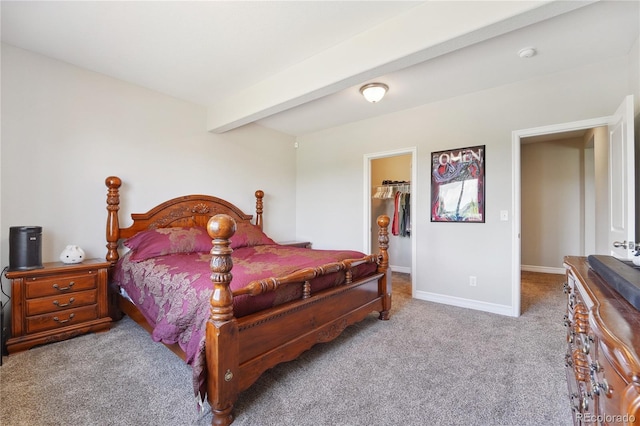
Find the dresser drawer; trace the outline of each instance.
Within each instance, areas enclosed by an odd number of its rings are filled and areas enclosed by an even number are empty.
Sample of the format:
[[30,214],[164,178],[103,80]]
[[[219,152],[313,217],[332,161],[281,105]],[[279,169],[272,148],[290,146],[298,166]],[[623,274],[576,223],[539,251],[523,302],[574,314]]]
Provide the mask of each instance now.
[[70,326],[96,319],[98,316],[97,305],[91,305],[74,309],[69,309],[58,312],[34,316],[26,318],[26,333],[32,333]]
[[596,361],[597,368],[592,368],[593,372],[592,374],[593,384],[600,396],[599,401],[600,406],[599,408],[601,413],[608,413],[617,412],[621,409],[625,410],[634,408],[625,406],[624,401],[625,392],[628,385],[622,376],[618,372],[607,356],[603,355],[609,348],[601,347],[603,353]]
[[58,295],[26,300],[26,315],[30,316],[54,312],[94,304],[97,302],[97,290],[87,290],[89,291],[71,292]]
[[97,276],[96,271],[89,271],[83,274],[71,275],[67,274],[58,276],[33,277],[25,280],[26,292],[26,299],[48,296],[52,296],[72,292],[94,289],[96,288]]

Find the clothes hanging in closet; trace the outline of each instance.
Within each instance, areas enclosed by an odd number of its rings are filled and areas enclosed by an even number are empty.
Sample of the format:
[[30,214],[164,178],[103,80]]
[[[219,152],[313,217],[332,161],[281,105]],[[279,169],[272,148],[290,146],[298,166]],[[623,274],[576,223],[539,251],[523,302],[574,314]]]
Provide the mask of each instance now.
[[392,223],[392,234],[396,236],[401,236],[406,237],[410,236],[411,227],[410,216],[410,193],[406,192],[397,191],[394,200],[394,215]]

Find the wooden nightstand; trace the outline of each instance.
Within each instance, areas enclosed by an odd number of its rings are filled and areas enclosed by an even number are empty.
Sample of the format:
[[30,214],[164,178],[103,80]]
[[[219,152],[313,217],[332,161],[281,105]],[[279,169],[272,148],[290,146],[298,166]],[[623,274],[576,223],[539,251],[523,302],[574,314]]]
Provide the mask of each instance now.
[[285,242],[280,242],[277,244],[290,246],[294,247],[307,248],[311,249],[311,242],[305,241],[283,241]]
[[33,346],[67,339],[87,332],[107,330],[111,324],[111,319],[108,315],[107,292],[108,268],[111,264],[103,259],[90,259],[78,264],[65,264],[61,262],[44,263],[41,269],[8,271],[5,276],[12,281],[11,307],[12,337],[6,342],[9,354],[32,348]]

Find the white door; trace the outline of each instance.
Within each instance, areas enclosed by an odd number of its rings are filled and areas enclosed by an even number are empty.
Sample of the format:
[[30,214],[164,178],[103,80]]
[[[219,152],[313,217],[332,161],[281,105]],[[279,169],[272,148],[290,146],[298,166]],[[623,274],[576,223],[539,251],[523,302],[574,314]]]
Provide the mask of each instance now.
[[608,170],[609,184],[609,203],[610,211],[609,236],[611,255],[623,259],[629,258],[634,255],[635,239],[635,173],[634,160],[633,95],[626,97],[608,124],[609,138],[609,166]]

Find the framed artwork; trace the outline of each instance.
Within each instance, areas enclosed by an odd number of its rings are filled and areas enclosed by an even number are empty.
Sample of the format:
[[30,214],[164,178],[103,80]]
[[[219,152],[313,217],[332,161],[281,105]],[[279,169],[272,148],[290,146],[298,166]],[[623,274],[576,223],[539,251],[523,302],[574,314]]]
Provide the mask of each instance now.
[[485,202],[484,198],[485,192],[485,145],[471,147],[431,153],[431,222],[452,222],[485,223]]

